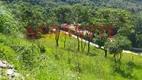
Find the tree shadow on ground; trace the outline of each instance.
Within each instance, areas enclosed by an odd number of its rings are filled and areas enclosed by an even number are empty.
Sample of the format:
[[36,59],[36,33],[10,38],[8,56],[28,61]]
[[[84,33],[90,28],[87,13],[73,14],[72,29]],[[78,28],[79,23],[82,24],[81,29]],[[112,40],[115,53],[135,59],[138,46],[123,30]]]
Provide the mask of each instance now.
[[137,69],[142,69],[142,66],[140,65],[134,65],[134,68]]
[[89,52],[89,54],[87,51],[86,55],[91,56],[97,56],[97,54]]
[[127,63],[127,64],[126,68],[122,69],[121,68],[121,63],[115,63],[115,65],[113,67],[113,73],[117,73],[121,75],[122,77],[134,80],[137,80],[137,76],[133,75],[132,76],[133,70],[135,66],[134,62],[130,61]]

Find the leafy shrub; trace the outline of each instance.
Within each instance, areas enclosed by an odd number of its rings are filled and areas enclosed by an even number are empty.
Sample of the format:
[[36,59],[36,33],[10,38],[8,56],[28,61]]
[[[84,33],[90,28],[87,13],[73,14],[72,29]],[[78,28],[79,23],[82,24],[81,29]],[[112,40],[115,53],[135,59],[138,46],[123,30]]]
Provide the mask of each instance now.
[[5,42],[6,38],[3,34],[0,33],[0,43],[1,43]]
[[38,44],[38,46],[40,50],[41,54],[42,53],[46,52],[45,46],[44,46],[40,44]]
[[39,46],[37,46],[33,44],[31,45],[30,45],[26,47],[21,51],[21,55],[20,60],[23,64],[24,66],[25,67],[30,69],[36,66],[38,55],[39,52],[40,54],[40,51],[38,47]]
[[[10,10],[9,10],[5,7],[4,6],[0,6],[0,31],[2,33],[8,34],[11,33],[15,33],[19,30],[19,26],[20,26],[18,22],[18,21],[15,20],[14,17],[10,12]],[[2,4],[0,1],[0,5]]]
[[6,61],[11,61],[12,59],[12,62],[15,58],[16,60],[15,55],[15,51],[13,50],[9,47],[2,44],[0,44],[0,58],[3,59],[8,60]]

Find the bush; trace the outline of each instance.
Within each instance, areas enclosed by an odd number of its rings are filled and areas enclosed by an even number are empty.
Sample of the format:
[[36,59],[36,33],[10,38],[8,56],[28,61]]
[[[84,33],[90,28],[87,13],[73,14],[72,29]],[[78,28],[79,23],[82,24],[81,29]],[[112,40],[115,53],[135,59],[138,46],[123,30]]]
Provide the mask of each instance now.
[[0,58],[8,61],[12,61],[17,58],[15,58],[16,56],[15,55],[15,51],[13,50],[9,47],[2,44],[0,44]]
[[[3,33],[7,34],[12,33],[16,33],[19,29],[20,27],[18,26],[20,26],[18,21],[16,21],[14,17],[10,12],[10,10],[9,10],[5,7],[4,6],[0,6],[0,32]],[[2,5],[1,1],[0,4],[1,5]]]
[[40,49],[38,48],[39,47],[33,44],[31,45],[30,45],[26,47],[21,51],[21,55],[20,60],[24,66],[25,67],[30,69],[36,66],[38,61],[37,58],[38,60],[38,54],[40,53]]

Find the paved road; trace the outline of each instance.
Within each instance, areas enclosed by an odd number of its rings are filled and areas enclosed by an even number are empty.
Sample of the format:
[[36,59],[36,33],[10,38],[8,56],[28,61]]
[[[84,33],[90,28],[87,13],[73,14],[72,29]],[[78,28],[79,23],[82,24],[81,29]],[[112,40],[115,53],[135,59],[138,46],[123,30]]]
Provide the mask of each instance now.
[[[130,51],[128,50],[123,50],[123,53],[128,53],[130,54],[141,55],[142,57],[142,53]],[[90,45],[92,45],[96,47],[98,47],[98,45],[94,43],[90,42]],[[81,41],[88,43],[88,41],[84,39],[79,38],[79,40],[83,40]],[[77,38],[77,36],[73,34],[71,36],[75,38]],[[63,32],[67,34],[70,34],[68,32],[62,31]],[[102,48],[103,48],[103,47],[102,46]]]

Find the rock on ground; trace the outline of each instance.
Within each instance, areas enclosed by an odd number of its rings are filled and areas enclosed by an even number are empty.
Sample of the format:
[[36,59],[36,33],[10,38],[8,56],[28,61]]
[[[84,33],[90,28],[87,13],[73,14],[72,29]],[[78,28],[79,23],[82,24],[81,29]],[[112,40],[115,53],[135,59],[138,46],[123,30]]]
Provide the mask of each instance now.
[[13,66],[13,65],[10,64],[6,61],[1,61],[0,59],[0,80],[2,79],[15,80],[26,80],[24,78],[20,73],[16,72],[16,71]]

